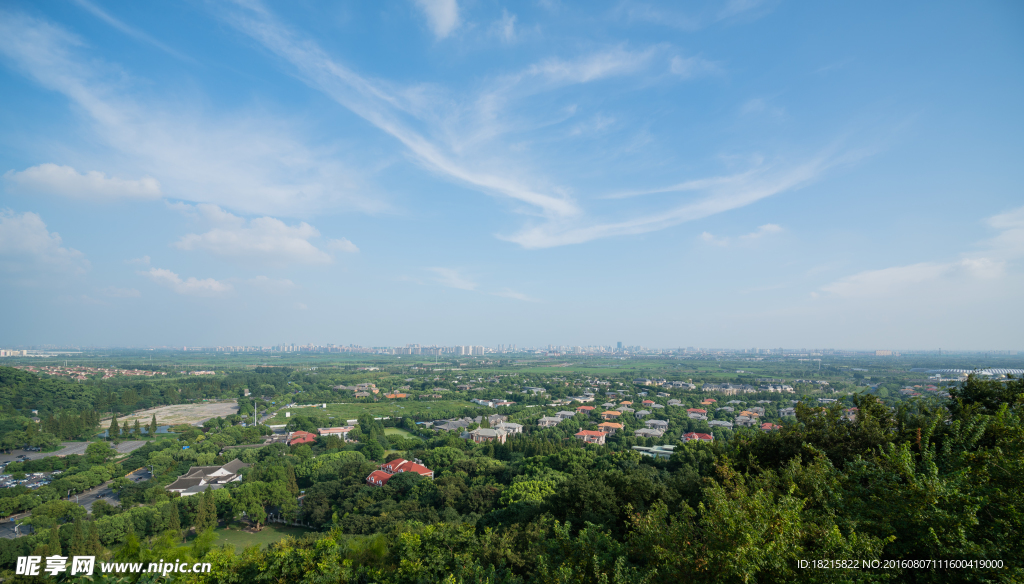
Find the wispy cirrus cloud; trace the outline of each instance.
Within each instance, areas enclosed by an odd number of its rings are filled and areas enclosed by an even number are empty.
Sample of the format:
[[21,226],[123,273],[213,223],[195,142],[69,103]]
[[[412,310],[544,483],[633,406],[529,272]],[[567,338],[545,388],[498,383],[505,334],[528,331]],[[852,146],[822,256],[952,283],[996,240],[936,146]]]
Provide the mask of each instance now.
[[568,221],[558,222],[552,221],[525,229],[515,234],[501,237],[530,249],[536,249],[582,243],[600,238],[648,233],[746,206],[768,197],[807,185],[819,177],[830,167],[848,161],[851,157],[824,154],[808,162],[794,166],[778,167],[774,166],[751,173],[747,172],[731,177],[719,177],[686,182],[667,188],[635,191],[624,196],[682,191],[706,192],[702,198],[659,212],[619,221],[582,223]]
[[701,234],[701,239],[707,243],[723,247],[729,246],[735,242],[744,243],[759,240],[767,236],[781,233],[785,230],[780,226],[776,224],[766,224],[761,226],[753,232],[739,236],[735,240],[730,237],[717,237],[706,231]]
[[1019,260],[1024,257],[1024,206],[987,218],[986,223],[998,233],[979,244],[976,250],[963,253],[960,257],[946,261],[917,263],[863,271],[837,280],[821,287],[820,291],[823,295],[841,298],[882,298],[904,294],[916,288],[936,290],[977,286],[980,282],[986,282],[991,286],[1011,275],[1019,278]]
[[478,283],[465,275],[459,269],[440,267],[431,267],[426,269],[435,275],[434,281],[443,286],[462,290],[473,291],[477,289]]
[[[136,192],[155,193],[157,179],[164,194],[180,199],[217,204],[245,212],[292,215],[337,205],[374,213],[386,208],[386,203],[363,194],[362,173],[339,161],[334,147],[311,148],[295,131],[297,125],[276,115],[257,110],[234,112],[203,113],[203,108],[166,102],[139,89],[140,84],[118,66],[93,57],[84,41],[56,24],[17,12],[0,10],[0,53],[29,79],[68,98],[83,115],[99,140],[154,177],[153,182],[135,186]],[[101,182],[87,174],[77,185]],[[48,167],[51,175],[58,174],[73,179],[65,168],[60,174]]]
[[160,185],[156,179],[147,176],[137,180],[108,177],[100,171],[91,171],[80,173],[70,166],[61,166],[51,163],[45,163],[19,171],[10,170],[3,175],[9,190],[19,193],[53,195],[97,201],[108,201],[120,199],[137,199],[148,200],[157,199],[162,196]]
[[[510,102],[565,86],[585,84],[649,70],[657,62],[671,61],[667,68],[683,78],[716,70],[717,64],[700,57],[667,57],[668,47],[658,45],[635,50],[620,44],[571,59],[552,57],[540,60],[517,72],[496,76],[468,99],[459,99],[437,89],[405,88],[363,77],[330,55],[308,37],[283,24],[263,6],[253,3],[225,15],[228,21],[289,63],[306,82],[400,141],[422,165],[448,178],[525,205],[515,209],[539,219],[513,235],[498,237],[532,249],[580,243],[599,238],[646,233],[743,206],[766,197],[807,183],[828,166],[818,159],[760,172],[757,176],[702,179],[683,186],[712,193],[704,200],[668,208],[661,212],[619,221],[589,217],[570,189],[538,176],[517,164],[499,137],[538,122],[518,119],[507,114]],[[500,148],[500,158],[488,158],[488,154]]]
[[523,293],[506,288],[506,289],[490,293],[494,296],[502,297],[527,302],[538,302],[540,301]]
[[135,39],[151,45],[176,58],[187,61],[193,61],[192,59],[154,38],[150,35],[121,21],[87,0],[73,0],[73,2],[114,28]]

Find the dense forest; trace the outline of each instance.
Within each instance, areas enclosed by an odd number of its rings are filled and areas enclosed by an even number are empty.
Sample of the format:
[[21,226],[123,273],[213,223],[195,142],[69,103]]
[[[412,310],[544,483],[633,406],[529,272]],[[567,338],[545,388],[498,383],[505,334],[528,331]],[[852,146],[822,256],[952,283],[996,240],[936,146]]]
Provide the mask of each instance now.
[[[408,438],[386,435],[382,423],[364,415],[357,430],[359,444],[321,436],[315,444],[233,447],[260,443],[265,430],[217,420],[150,443],[117,465],[100,442],[86,456],[11,464],[21,471],[62,464],[62,480],[83,485],[148,464],[154,466],[155,479],[138,484],[117,480],[122,506],[95,506],[91,515],[61,499],[12,490],[0,498],[6,508],[31,508],[35,535],[0,542],[0,567],[11,570],[16,556],[85,548],[122,561],[196,557],[214,563],[211,574],[178,576],[186,581],[419,582],[887,582],[1010,582],[1024,580],[1024,505],[1019,477],[1024,476],[1024,381],[970,379],[953,390],[949,401],[909,400],[892,409],[871,395],[856,396],[857,417],[847,420],[844,404],[797,405],[796,416],[778,431],[737,430],[731,440],[680,444],[668,461],[644,457],[628,448],[628,439],[603,446],[583,445],[556,428],[531,430],[502,444],[475,444],[452,433],[429,433],[407,423]],[[255,529],[274,517],[314,527],[304,538],[283,540],[262,551],[212,546],[211,526],[243,516]],[[192,465],[223,464],[237,457],[250,464],[241,483],[200,496],[181,498],[162,489]],[[399,457],[420,459],[436,473],[433,480],[411,473],[397,474],[383,487],[368,487],[364,479],[382,462]],[[799,560],[879,560],[886,569],[801,569]],[[974,560],[974,568],[962,569],[906,563],[908,560]],[[545,412],[523,410],[518,416],[534,417]]]

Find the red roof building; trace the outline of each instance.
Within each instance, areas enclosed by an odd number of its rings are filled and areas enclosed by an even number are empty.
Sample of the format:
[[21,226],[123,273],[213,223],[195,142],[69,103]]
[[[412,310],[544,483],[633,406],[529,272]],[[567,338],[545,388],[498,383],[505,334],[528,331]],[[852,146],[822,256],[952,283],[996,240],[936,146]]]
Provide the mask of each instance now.
[[682,436],[682,441],[687,442],[697,440],[709,442],[714,442],[714,438],[711,434],[693,432],[689,432]]
[[761,430],[767,431],[778,430],[783,427],[780,425],[766,422],[761,425]]
[[622,424],[610,422],[604,422],[597,425],[601,432],[611,435],[615,433],[617,430],[621,430],[624,426]]
[[432,479],[434,475],[433,471],[417,463],[401,459],[397,459],[381,464],[381,470],[391,474],[402,472],[413,472]]
[[385,485],[392,475],[382,470],[375,470],[366,478],[367,485],[379,487]]
[[601,444],[605,444],[605,433],[598,431],[581,430],[574,435],[586,443]]
[[654,401],[649,399],[646,399],[642,401],[643,406],[644,405],[652,405],[655,403]]
[[703,409],[695,408],[691,408],[687,409],[688,414],[689,413],[707,414],[707,410]]
[[593,406],[589,406],[583,405],[585,406],[579,406],[576,410],[577,413],[584,413],[588,414],[594,411],[595,407]]
[[288,445],[297,445],[313,443],[316,441],[317,435],[309,432],[299,430],[292,433],[288,440]]

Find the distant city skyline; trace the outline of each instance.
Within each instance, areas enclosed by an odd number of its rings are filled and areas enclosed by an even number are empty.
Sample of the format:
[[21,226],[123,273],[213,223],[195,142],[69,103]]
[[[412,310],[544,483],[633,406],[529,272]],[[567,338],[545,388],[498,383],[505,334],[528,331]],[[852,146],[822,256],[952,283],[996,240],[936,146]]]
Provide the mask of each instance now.
[[1024,97],[1024,4],[1017,2],[823,3],[761,0],[489,2],[443,1],[159,4],[80,0],[55,4],[12,0],[0,7],[0,300],[5,309],[0,345],[203,346],[355,339],[367,346],[398,346],[411,339],[442,346],[550,342],[579,347],[594,339],[662,347],[955,347],[972,350],[1015,348],[1024,336]]

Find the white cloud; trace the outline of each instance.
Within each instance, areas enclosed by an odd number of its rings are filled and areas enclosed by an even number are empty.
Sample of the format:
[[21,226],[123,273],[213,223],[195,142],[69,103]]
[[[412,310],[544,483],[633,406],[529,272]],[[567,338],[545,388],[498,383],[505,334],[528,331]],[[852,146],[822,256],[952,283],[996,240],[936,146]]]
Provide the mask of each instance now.
[[331,239],[327,242],[326,247],[333,250],[346,253],[355,253],[359,251],[359,248],[352,242],[345,238]]
[[761,226],[753,232],[745,235],[740,236],[740,239],[747,240],[752,240],[759,239],[767,235],[777,234],[785,231],[782,227],[776,224],[766,224]]
[[89,263],[80,251],[64,247],[60,234],[49,232],[46,225],[38,214],[30,212],[19,214],[9,210],[0,210],[0,266],[6,271],[24,272],[42,269],[53,271],[82,273],[89,268]]
[[[18,13],[0,11],[0,53],[16,68],[43,87],[64,94],[85,118],[99,141],[117,151],[127,163],[143,169],[161,182],[144,177],[132,191],[138,195],[162,192],[176,198],[212,203],[254,214],[304,214],[328,207],[344,206],[374,213],[387,207],[379,196],[365,196],[361,178],[366,172],[340,163],[337,143],[313,148],[296,133],[303,128],[301,121],[285,119],[282,115],[254,108],[237,112],[207,112],[202,106],[171,101],[137,90],[148,82],[136,82],[120,68],[89,55],[87,45],[62,27]],[[75,182],[80,191],[89,183],[90,173]],[[94,180],[108,190],[116,179]]]
[[139,258],[136,258],[125,260],[125,263],[132,265],[138,265],[142,266],[149,265],[151,260],[150,256],[146,255]]
[[996,278],[1003,273],[1004,264],[982,258],[980,259],[966,259],[944,263],[921,263],[862,272],[836,281],[821,288],[823,292],[841,297],[885,297],[916,287],[933,286],[944,280],[950,283],[962,278]]
[[866,271],[842,278],[819,289],[826,294],[842,298],[879,298],[896,296],[912,290],[916,293],[927,290],[934,295],[942,291],[975,286],[984,281],[991,285],[1009,275],[1015,261],[1024,257],[1024,206],[989,218],[985,222],[1000,233],[978,245],[981,250],[962,254],[960,258],[945,262],[925,262]]
[[140,297],[141,295],[139,290],[132,288],[122,288],[110,286],[100,290],[105,296],[113,298],[131,298]]
[[516,24],[517,20],[517,16],[509,13],[506,9],[503,9],[502,18],[495,22],[492,28],[495,34],[505,42],[510,43],[515,41],[517,37]]
[[29,194],[56,195],[98,201],[105,201],[119,199],[141,199],[148,200],[157,199],[162,196],[159,182],[155,179],[147,176],[137,180],[129,180],[112,177],[107,177],[103,172],[91,171],[81,174],[72,167],[46,163],[19,172],[11,170],[3,175],[13,191]]
[[426,268],[437,276],[434,281],[444,286],[464,290],[472,291],[476,289],[478,284],[462,274],[457,269],[438,267]]
[[674,56],[670,62],[670,71],[684,79],[688,79],[706,74],[714,74],[722,72],[719,64],[715,62],[707,60],[697,56],[688,57]]
[[437,38],[445,38],[460,25],[459,9],[456,0],[415,0],[415,4],[424,14],[432,31]]
[[[184,236],[174,244],[179,249],[187,251],[207,251],[222,257],[256,259],[276,265],[307,264],[330,264],[333,260],[332,255],[315,246],[311,241],[320,237],[320,231],[303,221],[291,227],[278,219],[270,217],[255,218],[248,221],[225,211],[215,206],[202,204],[195,207],[184,206],[188,210],[197,210],[201,216],[215,226],[202,234],[191,233]],[[350,253],[358,251],[357,247],[345,238],[326,241],[325,247],[332,250]]]
[[200,279],[193,277],[184,280],[177,274],[169,270],[160,268],[152,268],[148,271],[139,273],[146,276],[156,283],[170,289],[179,294],[190,296],[212,297],[221,296],[232,291],[234,287],[229,283],[216,280],[212,278]]

